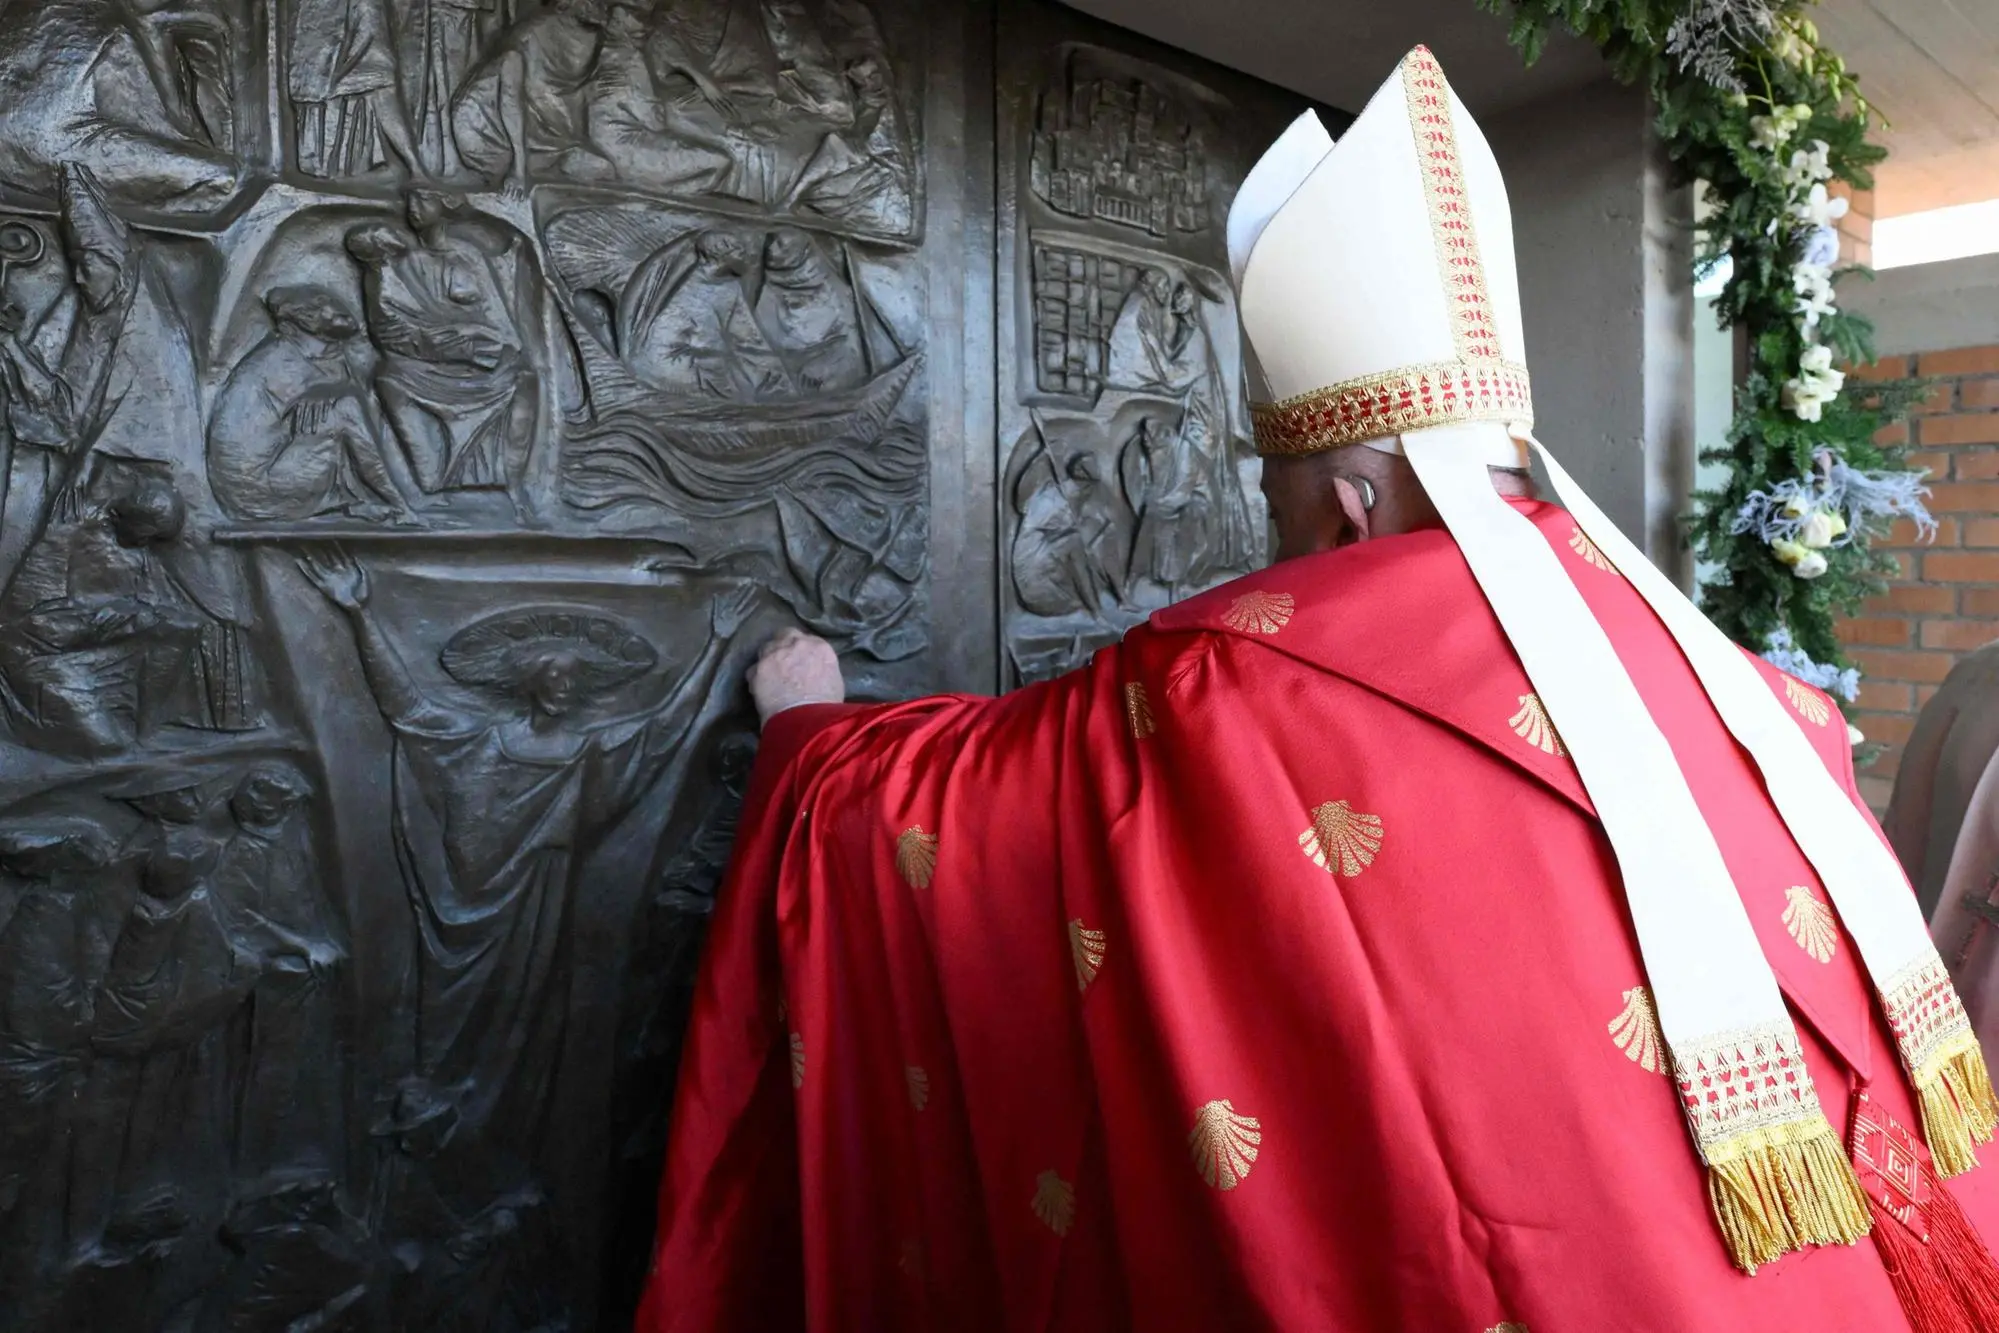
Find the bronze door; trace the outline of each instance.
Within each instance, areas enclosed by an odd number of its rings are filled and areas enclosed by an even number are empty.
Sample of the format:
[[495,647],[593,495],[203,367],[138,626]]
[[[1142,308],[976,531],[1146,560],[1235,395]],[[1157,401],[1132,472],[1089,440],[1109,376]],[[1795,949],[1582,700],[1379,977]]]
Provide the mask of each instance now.
[[0,8],[0,537],[0,1330],[581,1330],[621,1328],[642,1273],[668,1098],[694,962],[756,742],[740,675],[768,632],[801,621],[839,644],[856,698],[998,688],[1072,664],[1150,608],[1250,566],[1264,550],[1220,229],[1233,184],[1298,101],[1043,3],[769,0],[4,0]]

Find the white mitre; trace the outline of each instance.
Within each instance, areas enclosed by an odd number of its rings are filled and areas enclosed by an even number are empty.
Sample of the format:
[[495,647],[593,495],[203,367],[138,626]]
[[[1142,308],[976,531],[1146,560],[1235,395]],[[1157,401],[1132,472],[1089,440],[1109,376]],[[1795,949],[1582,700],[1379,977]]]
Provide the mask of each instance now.
[[[1869,1207],[1811,1085],[1784,1000],[1722,856],[1673,752],[1564,565],[1538,526],[1494,491],[1488,469],[1540,457],[1577,528],[1571,543],[1603,577],[1626,577],[1674,636],[1729,731],[1757,765],[1780,816],[1819,876],[1870,974],[1923,1107],[1924,1130],[1939,1171],[1950,1175],[1974,1165],[1973,1143],[1991,1140],[1999,1112],[1980,1050],[1898,865],[1762,674],[1617,530],[1535,439],[1509,206],[1498,166],[1486,141],[1426,48],[1416,48],[1335,145],[1314,117],[1300,118],[1248,176],[1227,221],[1228,246],[1251,363],[1257,448],[1266,455],[1302,455],[1357,444],[1404,455],[1453,536],[1573,761],[1617,859],[1655,1007],[1727,1248],[1744,1270],[1810,1244],[1850,1242],[1870,1229]],[[1830,705],[1806,691],[1808,722],[1829,720]]]

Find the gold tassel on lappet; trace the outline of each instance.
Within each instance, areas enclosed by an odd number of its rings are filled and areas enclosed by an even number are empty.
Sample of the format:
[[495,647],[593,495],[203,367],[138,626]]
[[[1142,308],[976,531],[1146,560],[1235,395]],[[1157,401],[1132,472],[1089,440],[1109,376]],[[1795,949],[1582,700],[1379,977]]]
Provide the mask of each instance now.
[[1962,1174],[1976,1165],[1975,1144],[1991,1142],[1999,1125],[1999,1099],[1995,1096],[1988,1070],[1975,1034],[1967,1029],[1956,1034],[1927,1063],[1925,1070],[1915,1078],[1925,1138],[1938,1174],[1945,1178]]
[[1823,1115],[1759,1129],[1719,1144],[1707,1163],[1711,1203],[1733,1262],[1747,1274],[1787,1253],[1816,1245],[1855,1243],[1871,1232],[1870,1208],[1841,1142]]

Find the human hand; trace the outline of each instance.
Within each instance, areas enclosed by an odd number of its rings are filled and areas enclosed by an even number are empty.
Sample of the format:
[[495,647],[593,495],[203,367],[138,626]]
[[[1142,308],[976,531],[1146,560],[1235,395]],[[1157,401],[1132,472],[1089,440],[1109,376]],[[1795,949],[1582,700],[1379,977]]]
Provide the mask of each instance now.
[[366,605],[370,594],[369,582],[365,571],[345,552],[336,547],[324,554],[308,553],[297,560],[300,570],[331,602],[345,610],[355,611]]
[[771,717],[791,707],[816,703],[839,703],[845,700],[845,689],[836,652],[826,640],[789,627],[765,644],[748,674],[748,683],[761,723],[767,724]]

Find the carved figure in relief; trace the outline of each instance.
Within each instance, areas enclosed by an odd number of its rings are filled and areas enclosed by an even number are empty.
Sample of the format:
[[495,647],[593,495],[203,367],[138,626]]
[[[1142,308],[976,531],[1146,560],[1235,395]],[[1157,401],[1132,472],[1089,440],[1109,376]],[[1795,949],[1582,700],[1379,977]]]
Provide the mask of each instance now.
[[182,536],[187,507],[168,481],[156,472],[112,460],[101,466],[84,514],[49,526],[0,600],[0,713],[20,740],[41,749],[89,756],[116,753],[170,721],[186,720],[187,671],[208,622],[172,580],[159,551]]
[[160,1251],[181,1237],[204,1234],[221,1220],[233,1109],[229,1100],[226,1031],[256,981],[260,963],[233,940],[213,882],[218,846],[200,829],[176,829],[154,843],[141,865],[138,892],[116,936],[96,1003],[92,1062],[85,1099],[92,1109],[91,1126],[76,1155],[69,1204],[72,1224],[99,1238],[98,1267],[114,1267]]
[[543,10],[515,24],[457,90],[451,107],[451,132],[457,155],[470,172],[490,182],[523,188],[540,169],[583,180],[616,179],[617,167],[590,147],[583,92],[596,69],[610,7],[604,0],[552,0]]
[[221,506],[236,517],[268,521],[294,520],[341,513],[370,520],[410,517],[405,495],[416,491],[400,452],[386,447],[386,433],[372,393],[355,362],[356,317],[334,293],[320,287],[279,287],[264,296],[273,331],[238,363],[220,392],[210,419],[208,450],[210,480]]
[[856,388],[867,381],[871,369],[853,289],[811,237],[797,229],[783,228],[771,233],[765,244],[761,288],[756,310],[775,347],[790,365],[795,388],[807,393]]
[[206,617],[188,665],[195,688],[184,723],[217,731],[246,731],[261,725],[259,681],[249,645],[250,599],[236,555],[209,544],[203,524],[215,516],[201,452],[200,400],[191,339],[159,256],[114,214],[87,169],[64,168],[62,228],[74,286],[44,319],[36,341],[63,349],[53,362],[61,388],[45,394],[40,421],[49,461],[40,473],[17,471],[9,505],[15,534],[0,532],[0,553],[24,548],[51,524],[77,521],[87,502],[84,492],[99,458],[116,457],[125,471],[140,465],[164,475],[192,519],[180,540],[158,544],[157,553],[174,587]]
[[345,1158],[341,1058],[331,986],[334,972],[347,957],[341,931],[329,906],[313,845],[309,803],[313,790],[304,775],[289,763],[265,763],[244,773],[228,803],[231,825],[214,879],[237,946],[260,963],[260,976],[247,1012],[247,1058],[237,1099],[234,1174],[250,1188],[272,1179],[340,1178]]
[[78,1095],[88,1069],[98,983],[108,942],[101,924],[111,868],[117,859],[116,840],[102,824],[72,816],[47,816],[0,828],[0,876],[17,882],[21,897],[0,931],[0,1319],[29,1301],[41,1268],[60,1256],[72,1136],[78,1128]]
[[454,144],[452,119],[455,99],[488,43],[512,22],[516,0],[398,0],[405,63],[415,69],[414,78],[407,81],[417,132],[419,153],[427,175],[443,178],[458,175],[462,166]]
[[1114,496],[1105,489],[1094,457],[1082,451],[1058,465],[1044,436],[1040,438],[1041,452],[1016,478],[1013,501],[1018,522],[1012,550],[1011,573],[1022,607],[1041,616],[1060,617],[1083,611],[1093,612],[1121,596],[1126,553],[1117,549]]
[[615,691],[655,669],[659,651],[618,621],[584,610],[552,607],[503,612],[459,630],[440,654],[441,668],[479,702],[450,702],[420,688],[369,610],[369,579],[351,559],[336,553],[306,558],[302,570],[349,621],[374,698],[394,736],[395,839],[419,941],[415,1014],[418,1064],[384,1130],[453,1165],[440,1173],[448,1207],[467,1226],[505,1190],[533,1188],[549,1097],[548,1079],[569,1013],[568,929],[579,872],[594,846],[678,759],[732,641],[753,608],[749,587],[723,593],[713,605],[710,636],[656,708],[609,720],[592,716]]
[[618,350],[628,369],[652,388],[734,401],[751,401],[788,395],[793,387],[786,366],[756,318],[746,287],[758,258],[750,235],[717,227],[669,242],[640,264],[620,295],[617,318]]
[[805,167],[792,196],[796,206],[832,219],[894,235],[906,234],[914,227],[913,159],[884,60],[867,54],[849,64],[845,74],[852,86],[853,125],[829,132]]
[[726,136],[715,126],[687,113],[679,104],[660,95],[657,74],[645,55],[651,28],[641,6],[613,3],[606,20],[604,38],[594,70],[584,88],[584,121],[588,128],[590,153],[568,165],[568,174],[577,179],[613,178],[671,192],[708,193],[719,187],[731,167]]
[[199,211],[221,204],[235,188],[233,44],[227,25],[204,5],[168,6],[149,0],[39,0],[10,6],[0,27],[0,87],[6,88],[7,132],[0,136],[0,182],[36,194],[55,193],[64,164],[82,165],[97,174],[120,201],[171,211]]
[[811,13],[799,0],[761,0],[762,23],[772,52],[778,97],[790,106],[809,115],[839,124],[851,122],[855,114],[848,82]]
[[457,221],[462,199],[419,189],[409,194],[410,231],[390,223],[364,223],[347,233],[347,249],[362,269],[367,326],[380,353],[374,384],[415,479],[422,491],[505,490],[523,515],[536,506],[523,481],[539,412],[539,378],[528,350],[531,332],[539,327],[531,262],[516,237],[498,243]]
[[419,168],[417,149],[399,91],[395,41],[385,0],[297,0],[291,10],[291,35],[288,47],[287,82],[294,118],[298,168],[315,177],[346,177],[364,174],[393,162],[408,171]]

